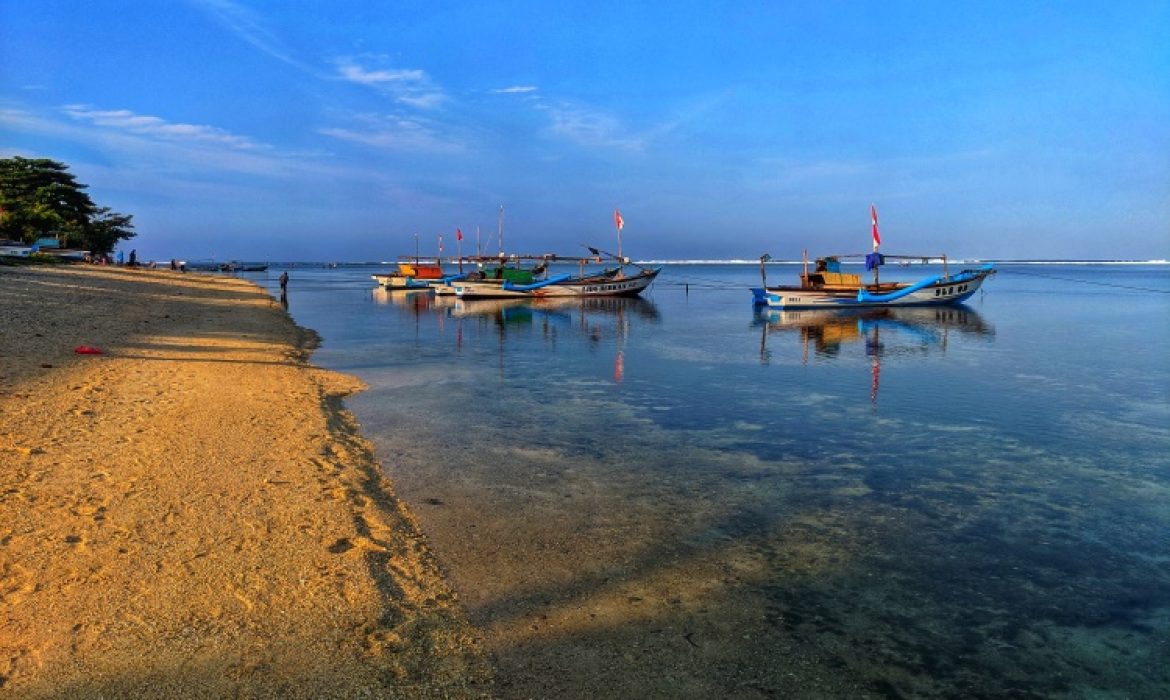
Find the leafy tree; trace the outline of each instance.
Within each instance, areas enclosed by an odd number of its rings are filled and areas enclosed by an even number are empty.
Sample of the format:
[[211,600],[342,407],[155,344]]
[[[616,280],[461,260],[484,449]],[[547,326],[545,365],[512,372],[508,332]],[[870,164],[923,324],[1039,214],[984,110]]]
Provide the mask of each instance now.
[[65,247],[80,247],[96,253],[109,253],[118,241],[134,237],[130,216],[118,214],[96,206],[86,191],[87,185],[79,183],[64,164],[48,159],[30,159],[15,157],[0,160],[0,236],[30,243],[41,237],[57,236]]
[[107,206],[97,209],[91,220],[85,236],[86,241],[85,248],[96,253],[107,253],[113,250],[119,241],[131,238],[136,235],[132,230],[132,215],[125,215],[113,212]]

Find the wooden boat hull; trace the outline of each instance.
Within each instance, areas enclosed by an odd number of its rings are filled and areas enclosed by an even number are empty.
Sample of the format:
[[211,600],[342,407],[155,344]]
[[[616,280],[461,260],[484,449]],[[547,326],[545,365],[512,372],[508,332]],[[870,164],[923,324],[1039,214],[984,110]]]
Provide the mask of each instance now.
[[610,276],[570,279],[530,289],[515,289],[503,283],[487,280],[451,283],[457,296],[463,299],[518,298],[598,297],[637,296],[652,284],[660,269],[642,271],[630,277]]
[[869,289],[863,286],[853,289],[824,290],[782,286],[764,288],[752,288],[755,305],[786,309],[852,308],[919,306],[942,306],[962,303],[977,292],[986,278],[994,273],[994,268],[988,265],[974,270],[965,270],[957,274],[920,283],[879,290]]
[[382,288],[390,290],[424,290],[430,288],[429,282],[422,280],[418,280],[412,277],[399,274],[376,274],[371,276]]

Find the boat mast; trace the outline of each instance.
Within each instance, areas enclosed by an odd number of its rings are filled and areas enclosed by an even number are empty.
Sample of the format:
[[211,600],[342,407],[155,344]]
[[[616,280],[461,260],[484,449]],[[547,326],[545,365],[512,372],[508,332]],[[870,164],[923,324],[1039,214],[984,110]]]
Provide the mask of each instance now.
[[498,234],[499,254],[500,258],[504,258],[503,233],[504,211],[504,206],[502,203],[499,208],[498,223]]
[[619,210],[615,208],[614,212],[615,224],[617,231],[617,249],[619,264],[624,265],[622,254],[622,230],[624,226],[624,221]]
[[[873,246],[873,255],[878,256],[879,254],[880,238],[878,226],[878,221],[875,207],[871,202],[871,219]],[[875,289],[879,287],[879,272],[881,257],[876,257],[873,264],[874,278],[874,285]]]

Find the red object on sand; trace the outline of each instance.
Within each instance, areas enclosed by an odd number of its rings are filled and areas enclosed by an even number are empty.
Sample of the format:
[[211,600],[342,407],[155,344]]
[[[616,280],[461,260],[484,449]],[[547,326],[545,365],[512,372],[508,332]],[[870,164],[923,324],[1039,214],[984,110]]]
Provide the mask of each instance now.
[[98,355],[103,354],[103,351],[99,348],[83,345],[75,348],[75,353],[80,354],[94,355]]

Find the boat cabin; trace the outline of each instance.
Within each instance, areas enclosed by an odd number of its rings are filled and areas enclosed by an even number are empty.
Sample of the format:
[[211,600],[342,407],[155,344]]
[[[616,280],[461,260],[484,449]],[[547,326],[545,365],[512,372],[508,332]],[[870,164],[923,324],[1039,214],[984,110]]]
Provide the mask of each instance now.
[[406,277],[424,280],[436,280],[442,278],[443,274],[441,266],[441,261],[437,259],[434,263],[428,261],[424,262],[416,258],[408,260],[401,260],[398,264],[399,274]]
[[842,273],[839,259],[835,257],[816,258],[814,271],[802,273],[802,287],[808,289],[839,290],[857,290],[861,285],[861,275],[850,273]]

